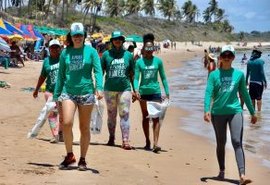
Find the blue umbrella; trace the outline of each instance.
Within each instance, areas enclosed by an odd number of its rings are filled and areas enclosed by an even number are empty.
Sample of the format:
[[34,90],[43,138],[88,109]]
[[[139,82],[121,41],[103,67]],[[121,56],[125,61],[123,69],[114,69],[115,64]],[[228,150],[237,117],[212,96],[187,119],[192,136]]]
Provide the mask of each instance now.
[[6,29],[14,34],[24,35],[23,34],[23,32],[19,29],[14,26],[10,23],[4,20],[3,19],[4,24],[6,28]]
[[0,36],[1,34],[4,35],[10,35],[13,34],[9,31],[1,27],[0,28]]
[[9,46],[5,40],[0,37],[0,49],[6,51],[11,52],[10,46]]

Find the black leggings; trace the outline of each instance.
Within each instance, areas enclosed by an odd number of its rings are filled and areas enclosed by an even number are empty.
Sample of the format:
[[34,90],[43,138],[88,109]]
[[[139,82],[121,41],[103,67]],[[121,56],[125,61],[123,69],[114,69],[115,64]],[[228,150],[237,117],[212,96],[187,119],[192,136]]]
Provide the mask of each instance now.
[[216,149],[216,153],[219,165],[220,170],[223,171],[225,170],[225,148],[227,136],[227,124],[229,124],[229,126],[231,137],[232,144],[234,149],[238,168],[239,174],[240,175],[245,174],[245,157],[244,152],[242,147],[243,129],[243,117],[242,113],[237,113],[239,114],[225,115],[212,115],[212,123],[215,131],[217,147]]

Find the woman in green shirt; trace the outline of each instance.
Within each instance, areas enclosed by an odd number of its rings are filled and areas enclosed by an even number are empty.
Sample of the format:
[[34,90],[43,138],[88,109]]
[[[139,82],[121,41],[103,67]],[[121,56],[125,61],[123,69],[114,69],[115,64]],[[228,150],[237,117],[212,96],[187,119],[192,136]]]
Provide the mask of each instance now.
[[[146,101],[156,101],[161,102],[162,98],[161,97],[161,90],[160,85],[158,79],[158,74],[160,75],[166,96],[169,100],[169,89],[164,69],[162,60],[159,58],[153,55],[154,51],[154,34],[147,34],[143,36],[144,44],[142,49],[143,57],[137,60],[135,65],[134,86],[135,91],[137,99],[140,100],[140,104],[143,118],[142,123],[144,133],[146,141],[145,150],[151,150],[151,144],[149,136],[149,121],[147,107]],[[153,118],[153,137],[154,139],[153,152],[158,153],[160,152],[161,148],[158,144],[159,135],[160,127],[160,123],[159,118]],[[140,79],[140,84],[138,83]]]
[[[87,170],[85,159],[90,140],[90,121],[92,109],[95,102],[95,94],[98,99],[102,99],[103,83],[102,71],[100,63],[100,59],[96,50],[89,46],[84,44],[84,40],[86,36],[82,23],[73,23],[71,26],[70,32],[67,36],[67,40],[69,44],[66,49],[63,50],[60,57],[60,63],[56,86],[54,93],[54,100],[62,101],[63,119],[63,127],[64,139],[67,155],[64,160],[60,165],[59,169],[66,169],[72,164],[76,162],[76,160],[72,150],[73,138],[72,128],[76,109],[78,109],[79,117],[79,125],[81,136],[80,140],[81,156],[78,164],[79,170]],[[95,86],[92,77],[92,72],[94,72]]]
[[129,116],[130,104],[132,95],[131,90],[131,86],[133,75],[133,57],[131,53],[123,49],[123,43],[125,42],[125,38],[121,31],[113,31],[111,37],[112,48],[104,52],[101,59],[102,67],[104,71],[105,75],[104,95],[106,100],[108,117],[107,121],[109,133],[109,140],[107,145],[111,146],[115,145],[115,132],[116,124],[117,110],[119,110],[120,122],[120,126],[122,134],[122,148],[126,150],[132,149],[129,143],[129,135],[130,127]]
[[[50,54],[49,57],[45,58],[39,78],[34,92],[33,93],[33,97],[36,98],[38,97],[39,90],[42,85],[45,81],[46,79],[46,90],[44,94],[46,102],[51,96],[52,98],[55,87],[59,66],[59,59],[61,51],[61,46],[59,41],[55,39],[49,42],[49,50]],[[51,112],[48,117],[48,120],[53,137],[50,141],[52,143],[56,143],[60,140],[62,141],[62,129],[59,129],[61,125],[62,117],[61,105],[59,104],[58,110],[59,114],[59,120],[58,117],[58,113],[56,112]]]
[[[244,74],[239,70],[232,68],[232,63],[235,57],[235,51],[233,47],[228,45],[222,47],[222,50],[220,54],[220,59],[222,64],[220,68],[210,73],[209,76],[205,93],[204,106],[204,120],[207,122],[212,122],[215,132],[217,145],[216,152],[217,157],[220,169],[218,177],[222,180],[224,179],[225,171],[225,150],[227,131],[227,124],[229,125],[231,136],[232,144],[235,151],[236,158],[240,180],[240,184],[246,184],[252,182],[245,177],[245,161],[244,152],[242,147],[243,129],[243,120],[242,109],[239,100],[238,96],[238,92],[240,93],[251,115],[251,121],[254,125],[257,120],[246,86]],[[209,110],[211,105],[211,111]]]

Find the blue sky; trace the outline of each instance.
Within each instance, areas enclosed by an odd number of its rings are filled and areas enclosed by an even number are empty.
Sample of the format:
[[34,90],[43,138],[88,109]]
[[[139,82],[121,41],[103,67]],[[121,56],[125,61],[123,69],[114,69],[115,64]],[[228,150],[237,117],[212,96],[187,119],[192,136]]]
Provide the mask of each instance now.
[[[257,31],[270,31],[270,0],[217,0],[219,8],[225,9],[225,13],[226,17],[229,21],[234,27],[234,32],[238,32],[242,31],[249,32],[256,30]],[[190,0],[195,4],[196,4],[202,16],[202,12],[209,6],[208,4],[210,0]],[[181,8],[185,1],[186,0],[177,0],[179,8],[180,7]]]

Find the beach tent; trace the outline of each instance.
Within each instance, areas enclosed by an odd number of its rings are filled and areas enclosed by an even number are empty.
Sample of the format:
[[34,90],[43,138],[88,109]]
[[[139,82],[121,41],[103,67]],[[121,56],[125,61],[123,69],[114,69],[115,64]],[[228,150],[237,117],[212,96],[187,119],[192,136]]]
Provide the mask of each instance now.
[[34,26],[34,30],[35,29],[39,32],[43,34],[52,35],[61,36],[68,35],[66,34],[70,31],[69,30],[61,28],[53,28],[45,26]]
[[19,29],[15,27],[15,26],[8,22],[2,19],[1,19],[4,23],[5,26],[7,30],[14,34],[24,35],[23,34],[23,32]]
[[28,30],[28,26],[26,25],[20,24],[22,25],[16,25],[20,27],[19,28],[23,31],[23,35],[25,39],[25,40],[29,41],[33,41],[37,40],[37,38],[34,33],[32,33]]

